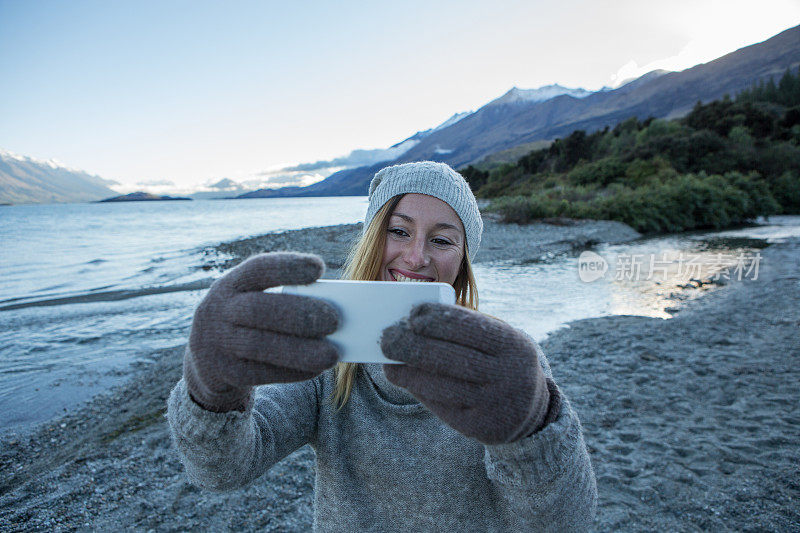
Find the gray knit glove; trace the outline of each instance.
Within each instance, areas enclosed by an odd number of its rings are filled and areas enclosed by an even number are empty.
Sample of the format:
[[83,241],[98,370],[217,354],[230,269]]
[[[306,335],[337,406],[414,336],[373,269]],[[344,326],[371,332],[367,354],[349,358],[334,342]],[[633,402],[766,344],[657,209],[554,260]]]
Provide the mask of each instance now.
[[195,312],[188,346],[184,356],[184,379],[193,400],[207,410],[218,412],[244,410],[250,400],[252,387],[261,384],[300,381],[312,378],[334,365],[340,356],[333,344],[322,337],[338,329],[338,313],[331,305],[320,299],[297,295],[261,292],[268,288],[283,285],[311,284],[324,272],[324,264],[318,256],[294,253],[269,253],[252,257],[227,273],[213,284]]
[[459,306],[427,303],[416,306],[408,318],[384,330],[381,342],[382,349],[387,358],[407,363],[403,365],[383,365],[384,373],[389,381],[408,390],[439,418],[456,430],[485,444],[509,443],[530,435],[544,426],[550,402],[550,395],[545,377],[538,361],[535,345],[522,332],[499,320]]

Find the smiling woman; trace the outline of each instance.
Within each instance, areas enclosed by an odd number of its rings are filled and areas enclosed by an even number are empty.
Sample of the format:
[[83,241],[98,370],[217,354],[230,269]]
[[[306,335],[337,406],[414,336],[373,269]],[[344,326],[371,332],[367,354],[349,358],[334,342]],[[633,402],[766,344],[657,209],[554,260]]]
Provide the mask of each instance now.
[[434,197],[421,194],[408,194],[403,197],[391,215],[381,269],[381,281],[426,281],[453,284],[459,271],[464,253],[464,233],[463,226],[457,214],[448,204]]
[[339,327],[337,311],[325,301],[297,295],[262,292],[270,286],[311,283],[322,274],[323,262],[316,256],[293,253],[270,253],[250,258],[217,281],[196,310],[181,379],[168,400],[168,418],[175,443],[192,482],[213,489],[233,489],[248,484],[297,448],[309,443],[316,453],[315,530],[336,531],[478,530],[483,531],[582,531],[590,529],[597,503],[596,483],[577,415],[553,379],[548,362],[538,345],[525,333],[497,319],[478,312],[475,282],[470,263],[479,246],[483,226],[474,196],[462,176],[443,163],[423,162],[389,167],[378,172],[371,182],[369,202],[363,233],[349,257],[344,276],[362,280],[445,282],[456,288],[457,305],[427,304],[416,306],[406,318],[382,331],[381,348],[386,357],[400,363],[391,365],[339,363],[336,347],[325,338]]

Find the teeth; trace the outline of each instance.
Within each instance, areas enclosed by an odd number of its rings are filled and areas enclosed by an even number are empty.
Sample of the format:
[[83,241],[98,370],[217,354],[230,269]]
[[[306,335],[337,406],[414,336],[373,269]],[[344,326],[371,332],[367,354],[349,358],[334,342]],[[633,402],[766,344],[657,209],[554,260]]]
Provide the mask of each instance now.
[[403,275],[398,272],[394,272],[394,276],[397,282],[428,282],[431,280],[426,279],[422,279],[410,278]]

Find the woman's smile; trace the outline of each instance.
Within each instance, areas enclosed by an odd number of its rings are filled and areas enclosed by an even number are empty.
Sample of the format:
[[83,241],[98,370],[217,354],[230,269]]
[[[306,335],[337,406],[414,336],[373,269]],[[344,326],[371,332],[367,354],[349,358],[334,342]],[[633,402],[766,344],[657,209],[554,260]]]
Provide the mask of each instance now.
[[429,277],[420,275],[415,273],[404,270],[398,269],[389,269],[389,274],[393,277],[394,281],[409,282],[431,282],[435,281],[434,278]]

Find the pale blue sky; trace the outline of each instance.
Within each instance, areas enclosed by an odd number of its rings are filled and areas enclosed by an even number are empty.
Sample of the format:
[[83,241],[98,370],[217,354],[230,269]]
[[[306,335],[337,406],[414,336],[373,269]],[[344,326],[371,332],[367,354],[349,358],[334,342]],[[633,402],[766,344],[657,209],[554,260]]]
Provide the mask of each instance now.
[[280,166],[341,156],[356,148],[384,148],[420,130],[435,126],[457,112],[476,109],[512,87],[533,88],[552,83],[594,89],[656,68],[683,69],[761,40],[800,23],[800,0],[708,1],[469,1],[340,2],[76,1],[0,0],[0,148],[42,159],[52,158],[138,189],[137,182],[169,180],[181,188],[224,177],[241,180]]

